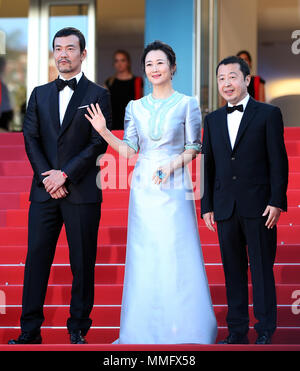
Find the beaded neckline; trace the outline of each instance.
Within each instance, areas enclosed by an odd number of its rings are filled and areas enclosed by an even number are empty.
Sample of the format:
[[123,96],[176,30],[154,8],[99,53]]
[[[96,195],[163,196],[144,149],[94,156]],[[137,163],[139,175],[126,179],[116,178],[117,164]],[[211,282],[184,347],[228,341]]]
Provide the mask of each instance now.
[[145,108],[150,111],[149,128],[149,135],[151,139],[157,141],[161,139],[163,132],[163,124],[165,121],[165,117],[169,109],[176,105],[180,101],[184,95],[176,91],[167,98],[163,99],[157,99],[153,98],[152,94],[148,94],[148,95],[142,98],[142,103]]

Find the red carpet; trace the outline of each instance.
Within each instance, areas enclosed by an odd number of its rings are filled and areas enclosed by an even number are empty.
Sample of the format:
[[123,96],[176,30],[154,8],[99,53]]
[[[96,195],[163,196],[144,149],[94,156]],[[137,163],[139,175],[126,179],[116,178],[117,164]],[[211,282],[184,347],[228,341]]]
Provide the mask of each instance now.
[[[10,347],[6,345],[9,339],[18,336],[21,307],[23,276],[27,245],[27,224],[28,200],[32,171],[25,153],[22,133],[0,133],[0,350],[75,350],[94,350],[98,351],[129,350],[172,350],[176,351],[221,350],[300,350],[300,128],[285,128],[285,136],[290,168],[290,180],[288,192],[289,212],[282,214],[278,228],[278,247],[276,263],[274,268],[278,300],[278,328],[273,338],[273,344],[269,346],[258,346],[250,345],[236,346],[164,345],[154,346],[110,345],[118,336],[125,257],[128,196],[129,190],[104,190],[104,198],[98,243],[99,247],[97,259],[96,274],[95,306],[92,313],[93,325],[87,336],[88,345],[78,346],[70,345],[65,323],[68,316],[71,285],[71,273],[68,260],[68,248],[64,229],[60,237],[50,277],[44,312],[46,318],[42,329],[43,345]],[[206,268],[219,329],[218,339],[223,338],[227,335],[226,322],[226,301],[223,271],[217,239],[217,235],[207,230],[199,218],[199,228]],[[133,165],[122,167],[117,163],[117,177],[109,179],[119,184],[126,184],[128,176],[133,169]],[[256,335],[253,329],[255,321],[253,315],[251,281],[249,286],[250,300],[250,342],[254,343]],[[117,158],[110,148],[101,163],[107,166],[104,159]],[[196,203],[198,216],[200,211],[199,200]],[[193,177],[197,175],[194,170]]]

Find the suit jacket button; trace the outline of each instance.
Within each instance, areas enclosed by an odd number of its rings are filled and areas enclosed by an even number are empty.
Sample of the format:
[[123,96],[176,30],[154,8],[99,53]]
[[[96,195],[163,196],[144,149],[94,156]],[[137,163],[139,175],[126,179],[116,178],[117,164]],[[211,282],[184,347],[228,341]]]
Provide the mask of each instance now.
[[234,161],[235,159],[235,157],[232,157],[231,160]]
[[233,176],[232,179],[235,180],[238,178],[235,176]]

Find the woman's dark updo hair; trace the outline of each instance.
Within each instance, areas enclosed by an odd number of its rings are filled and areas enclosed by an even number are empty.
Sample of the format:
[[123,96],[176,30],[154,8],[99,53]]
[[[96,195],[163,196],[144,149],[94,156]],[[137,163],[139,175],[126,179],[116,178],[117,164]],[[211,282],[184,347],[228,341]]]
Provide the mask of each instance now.
[[171,68],[176,66],[176,57],[175,53],[171,47],[171,46],[158,40],[156,40],[153,42],[148,44],[144,50],[141,60],[143,71],[145,71],[145,62],[146,56],[150,51],[155,50],[159,50],[163,51],[166,55],[168,59]]

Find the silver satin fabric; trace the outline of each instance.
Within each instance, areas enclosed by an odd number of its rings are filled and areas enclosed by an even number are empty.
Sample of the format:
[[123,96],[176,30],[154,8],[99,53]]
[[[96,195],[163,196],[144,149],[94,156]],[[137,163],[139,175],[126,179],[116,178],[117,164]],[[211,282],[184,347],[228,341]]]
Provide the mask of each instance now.
[[116,343],[125,344],[159,344],[194,343],[208,344],[216,342],[217,326],[205,270],[198,231],[194,200],[192,198],[192,186],[188,168],[178,169],[163,186],[154,184],[152,177],[158,166],[167,164],[187,148],[200,148],[201,116],[197,100],[176,92],[167,100],[156,100],[149,95],[139,100],[129,102],[126,109],[125,120],[124,141],[140,152],[132,177],[129,206],[126,259],[121,315],[120,335]]

